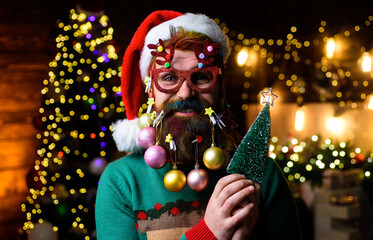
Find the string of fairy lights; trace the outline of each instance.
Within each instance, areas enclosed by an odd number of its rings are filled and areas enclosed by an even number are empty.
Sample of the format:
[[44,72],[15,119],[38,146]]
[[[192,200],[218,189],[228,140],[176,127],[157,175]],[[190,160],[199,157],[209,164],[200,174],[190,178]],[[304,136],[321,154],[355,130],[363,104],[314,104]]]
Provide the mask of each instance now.
[[[343,29],[337,34],[332,35],[326,21],[321,21],[317,28],[317,32],[313,34],[308,38],[302,34],[298,34],[298,27],[292,26],[289,33],[285,34],[286,38],[271,38],[267,39],[255,37],[248,37],[243,33],[237,33],[229,28],[226,24],[218,19],[215,19],[222,29],[230,38],[230,44],[233,50],[236,54],[237,66],[244,68],[244,76],[243,89],[248,90],[254,84],[253,72],[261,59],[267,64],[277,80],[286,85],[291,93],[297,96],[297,103],[301,106],[304,102],[304,96],[307,92],[307,83],[300,70],[306,67],[310,68],[313,72],[317,72],[318,77],[328,79],[332,88],[329,89],[333,94],[330,98],[336,99],[341,107],[350,106],[355,109],[357,103],[348,99],[359,89],[360,100],[369,100],[373,106],[372,90],[369,87],[369,81],[373,78],[372,65],[372,52],[369,45],[364,43],[363,39],[366,37],[366,32],[371,33],[372,27],[373,16],[368,16],[361,24]],[[345,90],[341,90],[346,84],[346,79],[352,83],[352,88]],[[346,59],[351,53],[353,47],[353,51],[359,55],[357,60],[355,55],[350,57],[348,64],[346,64]],[[323,102],[328,100],[322,93],[318,101]],[[244,103],[249,96],[244,92],[241,97]],[[248,107],[245,102],[242,106],[242,110],[246,111]],[[360,46],[354,46],[358,41],[356,39],[360,40]],[[351,67],[350,62],[356,62]],[[355,71],[358,67],[360,71]]]
[[[324,102],[331,99],[336,99],[340,107],[346,107],[357,108],[357,103],[349,99],[356,91],[358,96],[356,101],[366,101],[366,110],[373,110],[373,93],[370,85],[373,77],[372,64],[372,52],[370,44],[366,44],[361,40],[371,35],[373,16],[369,16],[360,24],[340,30],[338,34],[331,34],[326,21],[321,21],[316,33],[307,39],[305,35],[297,34],[298,30],[297,26],[292,26],[284,39],[249,37],[243,33],[237,33],[218,19],[214,19],[230,38],[230,45],[236,56],[237,65],[243,70],[243,91],[241,98],[243,102],[241,107],[244,112],[248,109],[248,90],[254,86],[256,80],[253,73],[258,66],[259,61],[267,64],[275,79],[286,85],[291,94],[297,95],[296,102],[301,107],[304,103],[304,95],[307,91],[307,83],[299,69],[306,67],[317,73],[312,76],[327,79],[331,87],[325,91],[325,95],[320,94],[319,101]],[[321,136],[313,135],[309,139],[301,141],[292,136],[287,142],[280,141],[276,136],[272,137],[270,145],[270,157],[278,162],[289,181],[302,182],[316,178],[320,181],[320,171],[327,169],[345,169],[362,167],[364,179],[372,180],[371,170],[373,163],[373,152],[363,155],[359,147],[353,147],[345,142],[338,143],[328,138],[321,142]],[[352,53],[350,48],[354,48],[355,56],[346,56]],[[308,149],[312,149],[319,154],[310,154]],[[326,96],[328,90],[333,96]],[[347,83],[350,87],[346,89]],[[356,43],[361,44],[355,47]]]
[[343,141],[339,142],[328,138],[322,141],[319,135],[313,135],[309,139],[303,140],[299,140],[296,138],[292,138],[286,143],[282,143],[276,136],[272,137],[269,149],[270,151],[269,156],[275,160],[281,166],[284,173],[289,181],[298,182],[304,182],[307,180],[316,181],[319,185],[321,181],[321,171],[328,169],[335,169],[339,170],[355,168],[361,168],[362,170],[361,177],[367,180],[372,179],[372,174],[370,169],[373,164],[373,152],[364,156],[361,149],[358,147],[353,147],[350,143]]
[[[296,101],[300,105],[304,104],[303,94],[307,91],[305,81],[297,72],[297,68],[290,68],[290,64],[301,64],[311,67],[329,79],[332,87],[338,89],[333,97],[337,99],[340,107],[347,107],[356,108],[358,104],[348,99],[358,86],[364,86],[359,94],[360,100],[368,101],[368,109],[373,110],[373,95],[369,86],[369,82],[373,78],[371,54],[366,46],[360,46],[357,51],[361,56],[352,68],[359,68],[361,73],[351,70],[351,66],[335,68],[334,62],[340,61],[338,57],[340,47],[343,43],[342,39],[348,41],[364,30],[371,31],[373,16],[369,16],[362,24],[347,29],[341,30],[341,34],[329,35],[326,21],[321,21],[317,29],[317,34],[313,35],[313,39],[299,40],[296,35],[299,28],[292,26],[284,39],[267,39],[254,37],[250,38],[246,37],[244,33],[237,33],[218,19],[213,19],[230,38],[230,45],[236,54],[237,66],[245,68],[244,75],[243,89],[247,90],[253,86],[253,69],[257,67],[256,63],[261,59],[269,66],[275,77],[286,85],[291,93],[297,95]],[[363,156],[359,147],[353,148],[344,142],[337,143],[328,138],[321,142],[321,136],[313,135],[307,140],[299,140],[293,137],[285,145],[276,136],[272,137],[270,147],[270,157],[278,161],[289,181],[304,182],[313,178],[313,174],[320,179],[318,172],[327,169],[345,169],[357,167],[361,167],[362,159],[368,164],[373,164],[373,152]],[[343,93],[338,86],[342,84],[345,78],[351,79],[353,88]],[[312,145],[315,152],[320,151],[322,152],[310,158],[306,150]],[[371,171],[367,168],[363,174],[366,179],[372,179]],[[241,107],[244,112],[248,109],[248,103],[243,103]],[[244,92],[241,97],[244,102],[248,98],[248,94]],[[320,96],[320,102],[326,102],[325,96]],[[147,109],[147,105],[143,103],[142,110]],[[315,55],[315,51],[320,52]]]
[[[84,236],[85,240],[90,239],[91,234],[83,219],[82,214],[92,211],[92,207],[79,204],[68,206],[62,204],[69,196],[86,195],[90,190],[80,184],[66,186],[58,182],[59,180],[70,181],[74,179],[84,179],[87,175],[86,169],[78,168],[66,174],[61,173],[58,169],[64,165],[66,156],[73,156],[77,159],[89,160],[94,158],[88,167],[93,171],[100,171],[106,164],[105,158],[112,149],[108,149],[108,143],[106,139],[109,137],[110,123],[102,125],[99,130],[90,132],[85,127],[83,130],[75,129],[66,132],[66,126],[70,124],[73,119],[80,119],[79,126],[84,126],[93,118],[104,120],[114,112],[121,115],[124,111],[123,102],[111,103],[106,106],[102,103],[113,93],[120,100],[120,81],[116,85],[103,83],[110,82],[113,77],[120,76],[120,67],[100,67],[100,64],[110,64],[118,59],[115,46],[111,44],[113,37],[113,28],[109,26],[107,15],[88,16],[83,12],[78,13],[73,8],[70,12],[70,25],[59,21],[58,26],[60,33],[55,40],[58,52],[50,63],[49,79],[43,81],[44,86],[41,91],[44,102],[39,110],[41,116],[41,123],[45,128],[35,136],[43,144],[37,151],[39,158],[35,162],[32,184],[36,186],[30,188],[30,195],[26,197],[27,202],[21,205],[21,209],[27,215],[23,228],[26,232],[30,232],[36,225],[44,223],[43,197],[49,196],[61,215],[70,214],[75,216],[70,226]],[[91,149],[75,148],[73,144],[59,144],[67,138],[71,141],[78,140],[84,142],[97,140],[99,144],[98,156],[88,154]],[[88,87],[84,89],[74,89],[74,94],[69,94],[79,81]],[[53,231],[59,231],[58,224],[53,224]],[[83,111],[79,106],[87,107]],[[99,97],[103,101],[97,101]],[[97,28],[102,30],[97,32]],[[97,75],[92,74],[95,71]]]

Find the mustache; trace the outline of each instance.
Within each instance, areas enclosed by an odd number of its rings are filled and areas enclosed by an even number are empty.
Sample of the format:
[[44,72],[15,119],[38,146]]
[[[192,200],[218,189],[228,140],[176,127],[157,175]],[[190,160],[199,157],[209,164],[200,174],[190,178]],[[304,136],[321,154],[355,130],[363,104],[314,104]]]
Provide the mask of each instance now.
[[164,108],[165,113],[176,111],[191,110],[198,111],[196,112],[201,112],[206,108],[210,106],[210,104],[206,102],[203,102],[198,99],[190,99],[188,100],[179,100],[165,104],[163,110]]

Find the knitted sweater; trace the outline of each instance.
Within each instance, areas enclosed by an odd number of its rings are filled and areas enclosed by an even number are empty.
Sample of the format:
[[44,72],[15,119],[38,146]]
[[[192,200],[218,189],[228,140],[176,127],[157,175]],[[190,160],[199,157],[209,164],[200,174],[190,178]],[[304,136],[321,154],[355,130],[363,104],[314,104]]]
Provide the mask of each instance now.
[[[146,165],[142,155],[132,154],[109,164],[100,178],[96,201],[96,223],[98,240],[157,239],[165,240],[170,239],[199,239],[203,240],[214,239],[213,235],[204,222],[203,217],[206,206],[216,183],[222,176],[226,175],[225,171],[209,171],[210,181],[209,185],[204,191],[198,192],[191,190],[187,185],[181,192],[170,192],[163,186],[163,178],[172,167],[170,163],[161,169],[153,169]],[[301,239],[295,203],[290,190],[280,170],[273,160],[269,158],[265,168],[265,177],[261,187],[261,193],[258,201],[260,214],[253,234],[260,239],[278,239],[284,237],[296,240]]]

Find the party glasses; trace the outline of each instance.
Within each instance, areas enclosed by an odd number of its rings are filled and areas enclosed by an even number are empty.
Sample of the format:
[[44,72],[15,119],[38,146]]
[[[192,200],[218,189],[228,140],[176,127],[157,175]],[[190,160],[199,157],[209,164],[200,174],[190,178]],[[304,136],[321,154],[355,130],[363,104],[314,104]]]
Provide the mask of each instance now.
[[189,87],[193,90],[200,93],[208,92],[212,90],[216,83],[218,74],[220,74],[220,68],[216,66],[210,67],[196,68],[189,70],[179,70],[171,68],[163,68],[155,69],[151,70],[151,75],[155,85],[158,90],[165,93],[176,93],[181,87],[185,79]]

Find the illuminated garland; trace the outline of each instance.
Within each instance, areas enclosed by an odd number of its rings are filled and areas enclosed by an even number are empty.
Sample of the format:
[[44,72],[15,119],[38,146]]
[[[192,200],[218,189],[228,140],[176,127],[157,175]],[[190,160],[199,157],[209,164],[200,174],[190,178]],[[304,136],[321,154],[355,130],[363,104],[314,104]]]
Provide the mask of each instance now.
[[117,62],[118,58],[113,40],[113,29],[109,24],[109,18],[104,15],[91,16],[71,10],[69,24],[58,22],[58,35],[55,39],[57,50],[55,57],[49,64],[50,69],[49,78],[43,81],[44,86],[41,92],[43,96],[43,102],[39,110],[40,118],[35,119],[36,127],[41,131],[37,135],[37,139],[42,143],[37,152],[39,157],[35,162],[35,166],[29,174],[27,181],[30,191],[27,201],[21,205],[22,211],[27,215],[23,228],[28,234],[38,234],[32,231],[36,225],[45,222],[50,222],[57,233],[65,239],[90,239],[95,229],[94,222],[94,202],[98,179],[111,156],[115,151],[115,145],[109,133],[110,125],[114,118],[119,119],[124,110],[120,90],[120,69]]
[[[330,30],[328,30],[326,21],[321,21],[320,25],[317,33],[313,34],[306,40],[306,36],[297,36],[298,29],[294,26],[292,26],[284,39],[279,38],[277,39],[271,38],[267,39],[255,37],[247,38],[245,33],[238,33],[228,28],[225,23],[220,23],[220,19],[215,19],[225,33],[229,35],[231,39],[230,44],[237,57],[237,63],[244,71],[244,81],[243,86],[246,91],[257,83],[253,74],[260,59],[270,67],[276,81],[278,80],[284,83],[292,94],[296,96],[296,100],[299,105],[303,105],[305,93],[311,88],[320,94],[319,99],[320,102],[331,101],[338,101],[341,107],[350,106],[355,109],[356,103],[349,100],[353,95],[355,99],[366,100],[372,90],[369,86],[369,82],[373,77],[373,73],[371,69],[372,62],[371,58],[370,47],[364,44],[365,38],[371,36],[373,16],[369,16],[362,24],[341,30],[339,34],[332,35]],[[248,94],[244,92],[241,97],[244,102],[248,99]],[[314,85],[315,80],[319,81],[320,85],[327,84],[329,87]],[[351,54],[351,52],[358,53],[348,59],[346,57],[347,54]],[[309,72],[310,76],[303,76],[305,68]],[[247,111],[247,104],[243,104],[242,109]],[[362,90],[355,96],[358,88]],[[351,62],[357,63],[351,67]],[[363,70],[358,66],[362,64]]]
[[321,140],[320,136],[314,135],[309,139],[300,141],[295,138],[290,138],[281,144],[277,137],[272,137],[270,147],[270,157],[274,159],[279,165],[282,170],[289,181],[301,183],[308,180],[317,185],[321,185],[322,173],[327,169],[337,169],[344,170],[356,168],[363,168],[364,178],[365,181],[373,181],[373,176],[372,172],[373,168],[373,152],[367,153],[365,157],[361,152],[361,149],[357,147],[353,147],[350,143],[333,141],[330,139]]
[[[304,36],[297,36],[298,28],[292,25],[285,38],[272,38],[266,39],[258,37],[246,37],[250,34],[237,33],[218,19],[214,19],[230,38],[230,45],[237,58],[237,64],[243,72],[243,87],[244,91],[241,96],[243,103],[241,107],[244,112],[248,109],[249,89],[255,88],[258,81],[254,76],[259,60],[270,67],[270,72],[274,74],[274,81],[280,81],[289,89],[290,93],[296,96],[296,101],[299,106],[303,105],[305,101],[304,97],[310,86],[319,91],[319,102],[337,101],[340,107],[346,107],[357,108],[357,103],[350,100],[353,96],[356,101],[368,101],[367,109],[373,109],[373,90],[370,82],[373,78],[371,46],[366,43],[372,33],[372,26],[373,16],[368,16],[364,22],[359,25],[346,28],[333,35],[327,27],[326,21],[321,21],[315,34]],[[327,138],[322,143],[319,136],[314,135],[310,139],[302,141],[292,138],[285,143],[281,143],[277,137],[273,137],[270,147],[270,155],[280,166],[289,181],[301,183],[307,181],[317,184],[321,183],[322,172],[328,169],[339,169],[344,170],[354,168],[359,168],[363,169],[365,183],[369,186],[373,186],[373,152],[363,155],[360,148],[354,148],[349,143],[343,142],[338,143]],[[311,86],[314,80],[325,81],[329,85],[328,89],[321,86]],[[307,80],[300,70],[310,70],[311,77]],[[345,57],[352,52],[356,53],[351,58]]]

